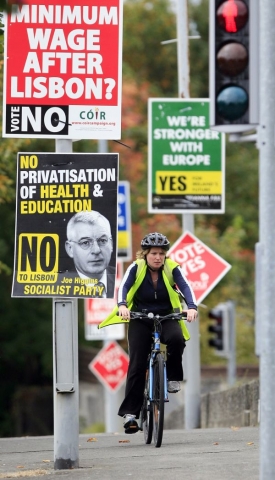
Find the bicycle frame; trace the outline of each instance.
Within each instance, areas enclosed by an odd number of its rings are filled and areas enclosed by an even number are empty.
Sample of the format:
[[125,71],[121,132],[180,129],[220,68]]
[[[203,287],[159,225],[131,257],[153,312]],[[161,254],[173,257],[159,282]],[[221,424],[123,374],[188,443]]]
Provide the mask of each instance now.
[[[154,372],[153,367],[156,356],[157,355],[162,353],[160,346],[161,344],[159,331],[157,331],[157,326],[155,322],[154,324],[153,339],[154,339],[153,346],[149,360],[149,397],[150,401],[153,401],[153,394],[154,376]],[[167,375],[166,362],[164,359],[164,396],[165,402],[169,401],[168,397],[167,382]]]

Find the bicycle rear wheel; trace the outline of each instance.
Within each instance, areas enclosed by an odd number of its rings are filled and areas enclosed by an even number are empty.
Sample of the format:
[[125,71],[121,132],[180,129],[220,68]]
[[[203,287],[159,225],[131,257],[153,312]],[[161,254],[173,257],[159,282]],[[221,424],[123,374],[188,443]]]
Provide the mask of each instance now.
[[149,388],[148,380],[147,378],[144,391],[143,404],[141,414],[142,418],[142,422],[144,435],[144,439],[146,444],[151,444],[152,439],[153,427],[153,412],[152,405],[149,399],[149,392],[148,388]]
[[154,375],[153,398],[153,430],[155,447],[160,447],[162,442],[163,431],[164,419],[164,360],[162,354],[157,354],[154,365]]

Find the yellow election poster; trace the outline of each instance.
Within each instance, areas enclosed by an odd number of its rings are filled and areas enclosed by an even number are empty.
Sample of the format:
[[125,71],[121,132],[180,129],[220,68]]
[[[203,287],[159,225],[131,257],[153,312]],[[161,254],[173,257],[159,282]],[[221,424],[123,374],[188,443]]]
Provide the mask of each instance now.
[[117,243],[117,206],[118,184],[118,154],[31,153],[18,153],[17,164],[17,189],[14,270],[12,297],[41,297],[114,298],[116,271]]

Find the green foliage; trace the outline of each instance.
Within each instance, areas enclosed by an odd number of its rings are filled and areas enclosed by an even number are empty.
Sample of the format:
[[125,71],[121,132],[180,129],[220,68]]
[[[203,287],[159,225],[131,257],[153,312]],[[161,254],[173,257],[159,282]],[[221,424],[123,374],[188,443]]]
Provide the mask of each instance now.
[[213,291],[207,296],[203,303],[207,308],[199,308],[201,339],[201,364],[223,363],[225,362],[215,355],[214,350],[210,349],[208,345],[208,339],[211,337],[207,330],[210,323],[208,316],[209,310],[219,303],[231,300],[235,301],[236,325],[236,360],[237,364],[248,364],[257,363],[255,352],[254,340],[255,336],[254,327],[254,254],[250,251],[244,252],[240,246],[245,236],[245,232],[241,224],[241,220],[240,216],[236,216],[232,226],[228,227],[222,234],[214,227],[207,227],[202,220],[196,231],[197,236],[212,249],[230,264],[232,268]]
[[198,221],[201,217],[208,227],[214,225],[222,234],[229,225],[233,225],[236,221],[236,214],[238,221],[241,225],[244,232],[239,246],[244,250],[254,250],[255,244],[258,240],[258,152],[254,145],[249,143],[241,144],[227,142],[226,149],[226,181],[225,186],[226,198],[225,202],[226,206],[224,215],[209,215],[199,216]]
[[124,3],[124,24],[123,61],[127,66],[128,71],[132,71],[137,83],[141,83],[145,80],[154,85],[157,91],[167,96],[174,96],[177,91],[177,56],[176,43],[161,45],[162,41],[176,39],[176,20],[175,15],[168,0],[129,0]]
[[189,43],[190,61],[190,96],[193,98],[208,98],[209,94],[208,89],[209,80],[208,82],[208,18],[209,17],[208,12],[209,9],[208,4],[208,0],[202,0],[199,7],[191,2],[189,2],[189,10],[188,8],[190,25],[190,34],[192,34],[192,25],[195,34],[199,34],[201,38],[199,39],[191,39]]
[[20,0],[0,0],[0,7],[1,11],[10,11],[13,5],[15,5],[19,6],[24,4],[24,1]]
[[0,436],[9,436],[14,435],[14,422],[10,412],[12,398],[19,385],[43,385],[52,382],[52,309],[50,300],[11,298],[12,277],[11,272],[13,267],[15,204],[1,203],[0,208],[0,224],[5,227],[1,229],[0,252],[0,260],[8,266],[0,272],[0,353],[0,377],[6,381],[1,384],[0,407]]
[[85,427],[81,427],[80,432],[82,434],[100,433],[104,433],[105,431],[105,426],[103,423],[99,422],[98,422]]

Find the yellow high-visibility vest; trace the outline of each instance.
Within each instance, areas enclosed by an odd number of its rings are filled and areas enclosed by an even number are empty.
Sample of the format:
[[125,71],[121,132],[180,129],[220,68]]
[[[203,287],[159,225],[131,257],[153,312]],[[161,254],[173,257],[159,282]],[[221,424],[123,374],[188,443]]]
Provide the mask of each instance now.
[[[175,313],[179,313],[182,311],[182,307],[178,293],[172,288],[174,282],[172,273],[174,268],[179,264],[168,258],[165,261],[163,270],[162,271],[162,276],[169,295],[172,306]],[[145,276],[147,267],[146,261],[142,259],[139,259],[134,262],[138,265],[136,277],[136,281],[130,289],[127,295],[126,301],[129,309],[131,310],[133,303],[134,296],[136,292],[140,286]],[[107,318],[102,322],[98,326],[99,329],[110,325],[121,323],[128,323],[130,319],[124,319],[118,315],[118,307],[116,306]],[[186,341],[190,339],[190,335],[187,328],[183,318],[179,322],[182,332],[183,336]]]

